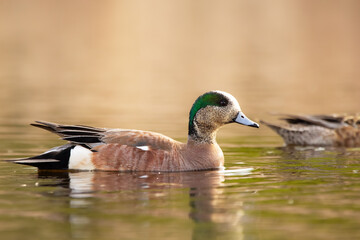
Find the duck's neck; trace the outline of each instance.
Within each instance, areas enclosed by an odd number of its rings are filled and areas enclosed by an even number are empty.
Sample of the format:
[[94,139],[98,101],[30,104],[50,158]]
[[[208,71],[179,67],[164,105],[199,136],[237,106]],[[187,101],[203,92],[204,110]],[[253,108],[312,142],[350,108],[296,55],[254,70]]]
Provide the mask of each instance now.
[[218,169],[223,167],[224,163],[224,156],[222,151],[220,147],[217,143],[213,144],[203,143],[205,142],[200,142],[189,137],[187,142],[182,149],[182,156],[187,167],[187,169],[197,170],[212,169]]
[[201,143],[216,144],[216,138],[217,128],[214,128],[214,126],[208,125],[201,125],[196,123],[196,121],[194,121],[193,124],[189,124],[188,139],[188,141],[192,141],[196,143]]

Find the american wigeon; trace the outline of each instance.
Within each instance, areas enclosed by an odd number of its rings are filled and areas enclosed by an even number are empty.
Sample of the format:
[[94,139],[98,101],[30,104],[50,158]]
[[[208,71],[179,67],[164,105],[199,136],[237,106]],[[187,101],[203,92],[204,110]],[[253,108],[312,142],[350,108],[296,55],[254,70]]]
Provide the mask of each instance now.
[[40,155],[24,159],[15,160],[14,163],[29,165],[42,169],[63,169],[86,170],[127,171],[189,171],[222,168],[224,163],[224,155],[216,140],[216,133],[221,126],[230,123],[237,123],[258,128],[258,124],[247,118],[242,112],[236,99],[228,93],[220,91],[210,91],[197,98],[192,107],[189,114],[188,137],[187,143],[181,143],[161,134],[154,132],[135,130],[97,128],[79,125],[63,125],[47,122],[37,121],[31,125],[47,130],[60,136],[64,140],[68,140],[68,144],[54,148]]
[[269,127],[281,136],[287,145],[316,146],[352,147],[360,147],[360,116],[358,115],[353,116],[345,115],[284,115],[281,119],[286,121],[288,123],[284,125],[275,124],[262,121],[261,122]]

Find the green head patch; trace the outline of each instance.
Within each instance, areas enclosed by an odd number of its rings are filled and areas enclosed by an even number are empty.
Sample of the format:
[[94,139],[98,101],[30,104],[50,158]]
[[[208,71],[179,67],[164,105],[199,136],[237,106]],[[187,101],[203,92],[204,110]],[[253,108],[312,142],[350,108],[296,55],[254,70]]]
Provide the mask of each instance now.
[[194,103],[190,111],[189,118],[189,135],[195,134],[195,130],[193,124],[194,119],[196,114],[199,110],[208,106],[217,106],[222,107],[227,105],[229,101],[223,94],[216,92],[208,92],[197,98],[197,99]]

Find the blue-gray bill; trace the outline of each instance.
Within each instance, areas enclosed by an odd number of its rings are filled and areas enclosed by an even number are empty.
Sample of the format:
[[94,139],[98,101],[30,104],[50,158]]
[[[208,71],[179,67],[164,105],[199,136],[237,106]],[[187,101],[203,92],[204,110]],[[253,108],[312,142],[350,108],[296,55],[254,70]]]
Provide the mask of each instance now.
[[237,116],[237,117],[233,120],[237,123],[248,126],[253,127],[259,128],[259,124],[251,120],[245,116],[245,114],[240,111]]

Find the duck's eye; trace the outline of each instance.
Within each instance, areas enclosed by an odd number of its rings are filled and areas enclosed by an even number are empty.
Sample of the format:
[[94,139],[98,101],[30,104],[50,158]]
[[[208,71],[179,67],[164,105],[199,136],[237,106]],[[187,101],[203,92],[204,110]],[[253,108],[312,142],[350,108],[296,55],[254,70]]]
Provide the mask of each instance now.
[[221,100],[220,101],[220,106],[226,106],[228,104],[228,100],[227,99],[223,99]]

